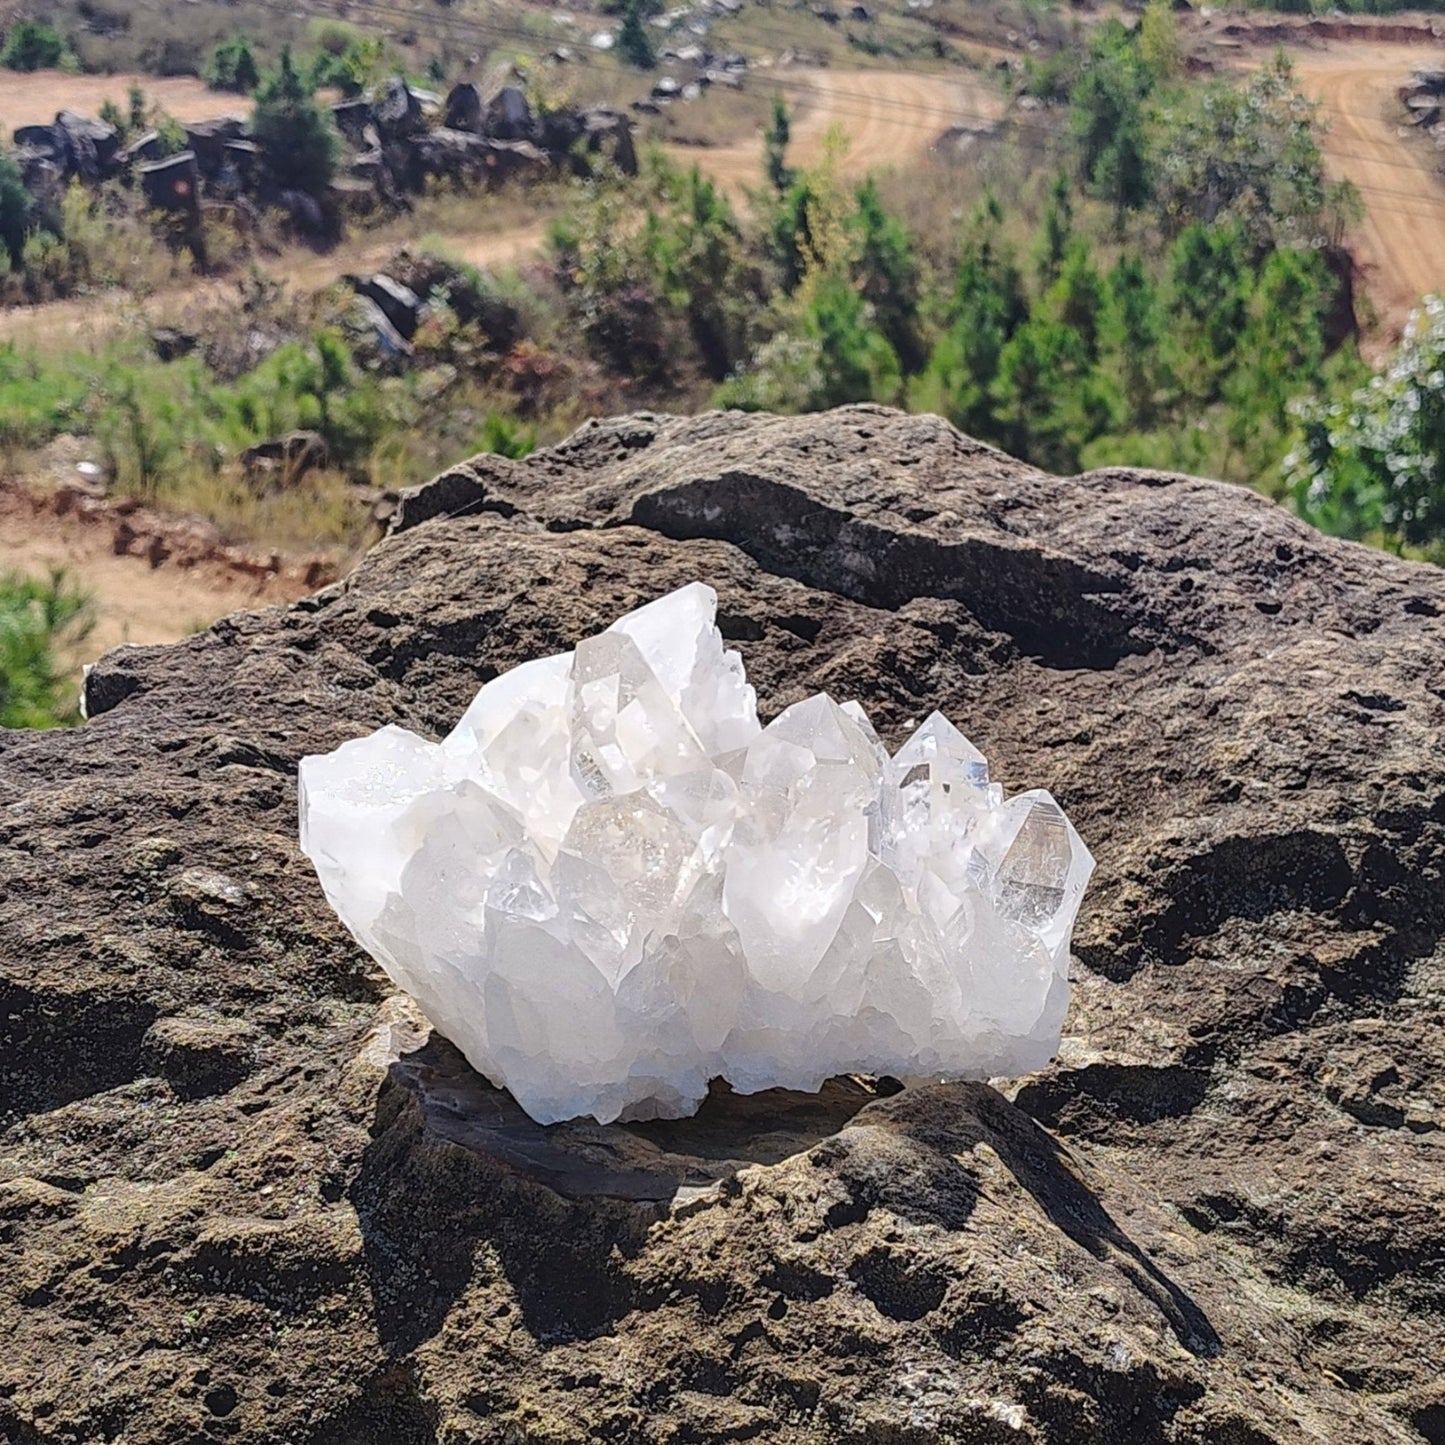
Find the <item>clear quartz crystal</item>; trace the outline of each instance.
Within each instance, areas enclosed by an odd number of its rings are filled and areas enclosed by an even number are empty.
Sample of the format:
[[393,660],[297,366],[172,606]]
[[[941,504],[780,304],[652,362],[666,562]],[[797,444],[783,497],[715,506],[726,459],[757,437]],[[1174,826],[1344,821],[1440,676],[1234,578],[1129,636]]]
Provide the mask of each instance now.
[[1006,801],[977,748],[936,712],[890,758],[858,703],[807,697],[762,728],[741,661],[716,629],[716,594],[698,582],[631,613],[572,652],[527,663],[487,683],[441,745],[391,726],[301,763],[301,839],[332,905],[360,942],[477,1068],[539,1120],[678,1117],[693,1113],[716,1076],[745,1092],[774,1087],[812,1089],[842,1071],[947,1079],[1025,1073],[1053,1057],[1067,1006],[1069,935],[1094,863],[1075,831],[1049,794],[1029,791]]

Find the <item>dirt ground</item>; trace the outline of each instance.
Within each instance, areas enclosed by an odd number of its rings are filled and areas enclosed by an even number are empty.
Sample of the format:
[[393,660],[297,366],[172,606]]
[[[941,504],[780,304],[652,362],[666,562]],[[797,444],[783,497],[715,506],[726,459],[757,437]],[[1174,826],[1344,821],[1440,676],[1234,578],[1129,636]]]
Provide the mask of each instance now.
[[195,77],[156,77],[136,74],[74,75],[58,71],[45,71],[23,74],[6,71],[0,78],[0,120],[8,130],[25,125],[51,123],[61,109],[71,109],[94,117],[107,99],[125,109],[129,87],[135,83],[145,91],[147,98],[180,121],[190,121],[213,118],[228,113],[249,113],[250,103],[246,98],[215,93]]
[[306,590],[293,580],[278,576],[254,577],[215,562],[185,568],[170,563],[153,568],[144,557],[115,554],[109,529],[88,525],[75,516],[36,512],[0,492],[0,570],[42,577],[52,568],[62,568],[92,599],[93,625],[87,635],[69,650],[66,661],[78,674],[81,665],[124,643],[149,644],[172,642],[201,629],[229,612],[293,600]]
[[[1000,89],[975,75],[878,71],[778,71],[757,82],[780,91],[791,108],[797,108],[789,155],[791,162],[808,167],[822,159],[827,134],[837,125],[849,140],[842,169],[852,176],[917,160],[930,149],[941,133],[953,126],[1000,119],[1006,106]],[[670,154],[682,164],[694,164],[734,194],[759,182],[763,146],[761,134],[739,144],[720,148],[671,147]]]
[[1350,237],[1351,248],[1363,272],[1366,293],[1375,308],[1382,340],[1396,339],[1411,308],[1427,293],[1445,292],[1445,179],[1440,175],[1441,155],[1422,137],[1400,124],[1401,108],[1395,93],[1415,68],[1445,64],[1445,45],[1431,50],[1419,44],[1330,42],[1328,49],[1297,52],[1295,58],[1302,88],[1324,104],[1330,124],[1324,146],[1333,177],[1349,179],[1360,189],[1367,215]]

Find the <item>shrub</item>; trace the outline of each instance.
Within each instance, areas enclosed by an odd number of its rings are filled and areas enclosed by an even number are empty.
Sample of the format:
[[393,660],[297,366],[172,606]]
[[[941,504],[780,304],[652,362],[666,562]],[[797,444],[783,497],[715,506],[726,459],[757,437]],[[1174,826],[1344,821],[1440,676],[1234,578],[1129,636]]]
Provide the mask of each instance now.
[[216,90],[250,95],[260,83],[260,72],[251,43],[245,35],[239,35],[216,45],[205,66],[204,79],[209,87]]
[[0,245],[5,251],[12,267],[21,264],[31,217],[32,201],[18,166],[10,155],[0,153]]
[[527,457],[536,449],[537,435],[535,427],[525,427],[514,419],[494,413],[489,415],[482,427],[477,442],[478,451],[518,460]]
[[47,728],[74,720],[77,711],[65,696],[67,684],[54,656],[58,645],[81,638],[88,629],[88,602],[67,584],[63,572],[56,569],[44,583],[12,574],[0,574],[0,728]]
[[0,51],[0,67],[23,72],[66,67],[74,65],[74,59],[63,37],[52,27],[42,22],[29,19],[19,19],[7,30],[3,47]]
[[385,45],[380,37],[368,37],[357,34],[340,51],[323,44],[311,62],[310,79],[313,89],[336,88],[346,97],[359,96],[373,83],[387,66],[388,58]]
[[1410,318],[1403,338],[1386,371],[1344,397],[1331,401],[1308,403],[1298,408],[1302,429],[1301,445],[1284,461],[1295,506],[1302,516],[1325,531],[1358,538],[1381,535],[1396,546],[1428,547],[1445,556],[1445,301],[1432,296]]
[[1193,87],[1161,115],[1157,130],[1155,185],[1161,222],[1173,234],[1196,222],[1237,221],[1255,251],[1318,239],[1337,240],[1345,224],[1358,216],[1359,196],[1348,183],[1330,184],[1318,141],[1319,105],[1300,95],[1290,61],[1283,53],[1241,85],[1218,81]]

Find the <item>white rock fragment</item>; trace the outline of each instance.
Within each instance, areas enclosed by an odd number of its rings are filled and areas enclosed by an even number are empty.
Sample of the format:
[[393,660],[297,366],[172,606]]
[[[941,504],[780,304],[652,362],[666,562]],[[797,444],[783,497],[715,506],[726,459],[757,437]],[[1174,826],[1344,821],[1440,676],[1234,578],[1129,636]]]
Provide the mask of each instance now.
[[719,1075],[743,1093],[774,1087],[811,1090],[842,1071],[948,1078],[1022,1074],[1055,1054],[1068,1000],[1068,941],[1093,860],[1058,805],[1043,791],[1005,799],[977,748],[935,712],[890,759],[860,706],[815,695],[760,727],[754,691],[715,626],[716,594],[695,583],[630,614],[568,654],[527,663],[487,683],[441,745],[392,726],[301,763],[301,841],[333,906],[358,940],[479,1070],[543,1123],[589,1114],[601,1121],[690,1115]]

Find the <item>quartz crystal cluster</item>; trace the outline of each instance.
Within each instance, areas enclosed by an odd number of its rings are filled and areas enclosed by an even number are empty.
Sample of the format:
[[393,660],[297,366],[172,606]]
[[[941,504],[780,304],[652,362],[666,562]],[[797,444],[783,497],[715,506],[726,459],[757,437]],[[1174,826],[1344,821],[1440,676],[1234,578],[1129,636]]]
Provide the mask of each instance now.
[[677,1117],[693,1113],[718,1075],[745,1093],[776,1086],[807,1090],[844,1071],[950,1078],[1025,1073],[1052,1058],[1067,1006],[1069,934],[1093,861],[1057,803],[1044,791],[1004,798],[979,751],[936,712],[890,758],[860,706],[819,695],[793,705],[763,728],[738,654],[723,649],[712,589],[695,583],[629,614],[570,653],[526,663],[488,683],[440,745],[393,726],[301,763],[301,839],[330,901],[357,939],[484,1076],[509,1090],[535,1120]]

